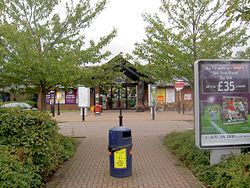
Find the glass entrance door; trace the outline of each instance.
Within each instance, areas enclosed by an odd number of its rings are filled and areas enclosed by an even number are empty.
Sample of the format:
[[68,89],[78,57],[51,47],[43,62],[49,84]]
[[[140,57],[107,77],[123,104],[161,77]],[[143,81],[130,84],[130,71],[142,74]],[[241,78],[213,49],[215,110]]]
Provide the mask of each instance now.
[[[118,96],[119,94],[118,87],[117,85],[113,85],[109,87],[102,87],[102,104],[104,108],[102,109],[119,109],[118,102]],[[133,109],[136,103],[136,86],[127,86],[121,87],[120,85],[120,94],[121,108],[124,109]]]
[[112,101],[112,109],[119,109],[118,100],[119,96],[120,98],[121,108],[125,109],[127,108],[126,103],[126,88],[123,88],[125,87],[120,88],[120,93],[119,95],[119,91],[118,87],[112,87],[112,96],[113,94]]

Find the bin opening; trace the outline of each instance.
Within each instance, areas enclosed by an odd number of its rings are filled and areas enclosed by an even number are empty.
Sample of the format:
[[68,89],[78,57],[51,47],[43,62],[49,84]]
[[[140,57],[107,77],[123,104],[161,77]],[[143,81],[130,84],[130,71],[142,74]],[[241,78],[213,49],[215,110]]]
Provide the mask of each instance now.
[[131,137],[131,131],[126,131],[128,132],[123,132],[123,138]]

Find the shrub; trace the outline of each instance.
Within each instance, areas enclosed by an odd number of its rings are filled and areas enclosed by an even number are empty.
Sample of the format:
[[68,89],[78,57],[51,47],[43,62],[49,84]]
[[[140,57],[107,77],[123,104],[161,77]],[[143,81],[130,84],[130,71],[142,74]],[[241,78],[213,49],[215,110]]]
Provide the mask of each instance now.
[[165,145],[186,165],[200,181],[208,186],[217,187],[250,187],[250,174],[249,170],[250,166],[249,164],[250,154],[247,149],[243,149],[243,154],[239,156],[233,156],[229,158],[224,160],[218,165],[214,166],[210,166],[210,155],[209,150],[201,150],[196,147],[194,143],[195,139],[193,130],[182,132],[173,132],[165,137]]
[[42,182],[41,181],[41,177],[37,172],[38,168],[33,164],[31,159],[26,159],[25,162],[22,158],[21,153],[11,153],[10,149],[6,146],[2,145],[0,145],[0,177],[1,187],[26,187],[26,188],[39,186]]
[[72,139],[61,136],[58,132],[58,127],[56,121],[50,118],[48,114],[37,111],[22,110],[17,108],[5,108],[0,110],[0,145],[5,145],[12,149],[11,154],[17,154],[19,158],[13,158],[16,160],[23,163],[28,164],[29,160],[36,168],[37,178],[41,175],[43,182],[50,176],[52,172],[56,170],[61,163],[65,160],[70,158],[73,154],[75,150]]
[[239,187],[246,188],[250,187],[250,154],[248,153],[243,153],[242,155],[238,156],[233,155],[229,158],[222,161],[216,168],[217,172],[218,172],[217,177],[213,185],[217,187]]

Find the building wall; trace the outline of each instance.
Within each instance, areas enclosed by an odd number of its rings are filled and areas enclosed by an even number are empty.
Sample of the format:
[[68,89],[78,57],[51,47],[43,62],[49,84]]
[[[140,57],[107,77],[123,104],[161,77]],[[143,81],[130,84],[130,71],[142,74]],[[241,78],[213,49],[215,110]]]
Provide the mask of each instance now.
[[[60,103],[60,109],[63,110],[70,110],[81,109],[78,107],[77,100],[77,90],[74,90],[76,99],[74,100],[77,101],[73,104],[65,104],[65,98],[64,100],[64,104],[62,103]],[[40,111],[41,107],[41,92],[38,93],[37,107]],[[49,97],[47,94],[46,99],[46,110],[50,110],[50,104],[48,104]],[[55,106],[56,111],[58,108],[58,102],[56,101]],[[62,91],[61,89],[60,91]]]
[[[193,98],[192,89],[190,86],[186,86],[180,91],[181,95],[181,99],[180,101],[181,107],[182,109],[184,103],[185,107],[186,108],[192,108],[193,102]],[[78,106],[78,104],[61,104],[60,107],[60,109],[65,110],[71,110],[80,109]],[[148,104],[148,84],[145,83],[144,86],[144,104],[147,108]],[[90,106],[94,106],[94,94],[96,94],[98,94],[99,88],[96,89],[98,90],[94,93],[94,91],[92,88],[90,91]],[[157,89],[171,89],[175,90],[175,103],[177,106],[178,100],[178,93],[174,88],[173,86],[167,86],[165,87],[160,87]],[[41,93],[39,93],[38,96],[38,100],[37,105],[38,109],[41,109]],[[47,104],[46,107],[47,110],[49,110],[51,105]],[[57,105],[55,105],[55,109],[57,110]],[[101,103],[102,102],[98,103],[101,104]]]

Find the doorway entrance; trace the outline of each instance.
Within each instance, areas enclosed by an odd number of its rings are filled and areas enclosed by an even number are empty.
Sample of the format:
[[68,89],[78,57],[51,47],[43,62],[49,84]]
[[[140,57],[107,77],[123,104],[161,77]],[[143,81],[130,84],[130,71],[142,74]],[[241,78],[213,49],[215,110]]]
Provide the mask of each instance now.
[[137,92],[136,93],[137,88],[137,84],[135,83],[123,83],[122,86],[119,86],[114,84],[109,87],[105,89],[105,85],[103,88],[102,86],[102,103],[103,109],[112,109],[114,110],[119,109],[118,100],[118,98],[120,98],[121,106],[122,109],[134,109],[134,108],[136,104]]

